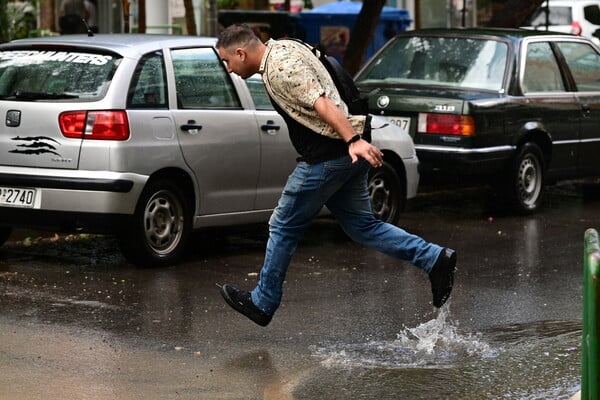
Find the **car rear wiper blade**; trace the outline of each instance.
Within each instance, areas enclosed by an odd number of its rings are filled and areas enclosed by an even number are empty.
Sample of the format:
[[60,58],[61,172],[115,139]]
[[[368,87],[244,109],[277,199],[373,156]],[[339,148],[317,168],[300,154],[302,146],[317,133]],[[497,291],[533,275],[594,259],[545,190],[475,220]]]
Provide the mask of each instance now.
[[6,96],[5,99],[13,98],[23,100],[41,100],[68,99],[72,99],[79,98],[79,96],[70,94],[62,93],[33,92],[21,91],[17,91],[11,96]]

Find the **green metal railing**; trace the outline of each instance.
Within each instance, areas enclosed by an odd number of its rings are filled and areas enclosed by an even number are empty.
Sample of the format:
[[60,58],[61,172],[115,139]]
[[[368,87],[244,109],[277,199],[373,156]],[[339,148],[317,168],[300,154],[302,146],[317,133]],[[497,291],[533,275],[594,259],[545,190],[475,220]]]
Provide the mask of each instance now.
[[581,396],[581,400],[600,400],[600,350],[598,346],[598,341],[600,318],[599,296],[600,284],[600,247],[597,230],[592,229],[587,229],[584,236],[584,291],[582,345],[582,365]]

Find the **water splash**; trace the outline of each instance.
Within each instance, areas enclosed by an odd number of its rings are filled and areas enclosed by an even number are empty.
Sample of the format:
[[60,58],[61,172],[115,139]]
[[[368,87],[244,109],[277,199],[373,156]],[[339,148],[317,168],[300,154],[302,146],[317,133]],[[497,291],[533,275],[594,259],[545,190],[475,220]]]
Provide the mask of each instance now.
[[345,344],[333,344],[321,347],[315,349],[316,355],[323,358],[323,364],[327,366],[340,365],[354,367],[366,367],[396,369],[415,368],[452,368],[459,364],[464,364],[477,359],[496,357],[497,352],[481,339],[481,334],[459,333],[457,322],[448,320],[450,307],[446,305],[440,309],[436,318],[412,328],[406,327],[398,334],[396,340],[386,341],[370,341],[365,343]]

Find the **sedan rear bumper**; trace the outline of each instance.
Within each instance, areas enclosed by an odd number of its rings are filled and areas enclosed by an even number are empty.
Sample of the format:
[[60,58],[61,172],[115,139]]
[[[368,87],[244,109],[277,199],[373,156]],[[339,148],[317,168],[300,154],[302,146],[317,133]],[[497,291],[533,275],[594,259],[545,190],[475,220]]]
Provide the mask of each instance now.
[[502,171],[507,161],[516,150],[516,146],[502,146],[478,148],[465,148],[442,146],[416,145],[416,151],[420,162],[419,171],[421,174],[426,175],[433,172],[439,174],[456,174],[476,176],[489,175]]
[[[149,176],[129,173],[118,173],[106,171],[56,170],[44,170],[36,169],[34,174],[31,169],[16,167],[0,167],[0,187],[32,188],[36,190],[37,199],[33,208],[35,212],[54,212],[100,214],[133,214],[141,191]],[[1,214],[5,215],[18,211],[19,207],[0,206]]]

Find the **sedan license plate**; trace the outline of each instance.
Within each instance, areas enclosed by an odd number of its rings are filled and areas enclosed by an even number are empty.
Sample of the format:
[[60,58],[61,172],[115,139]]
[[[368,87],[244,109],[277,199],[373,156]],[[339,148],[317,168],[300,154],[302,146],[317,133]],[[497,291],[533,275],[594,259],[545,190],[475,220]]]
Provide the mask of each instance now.
[[408,134],[410,134],[410,120],[412,120],[408,117],[404,117],[390,116],[391,117],[386,117],[387,121],[391,124],[393,124],[401,128]]
[[26,188],[4,187],[0,187],[0,206],[6,206],[26,208],[34,208],[35,202],[37,195],[37,189]]

